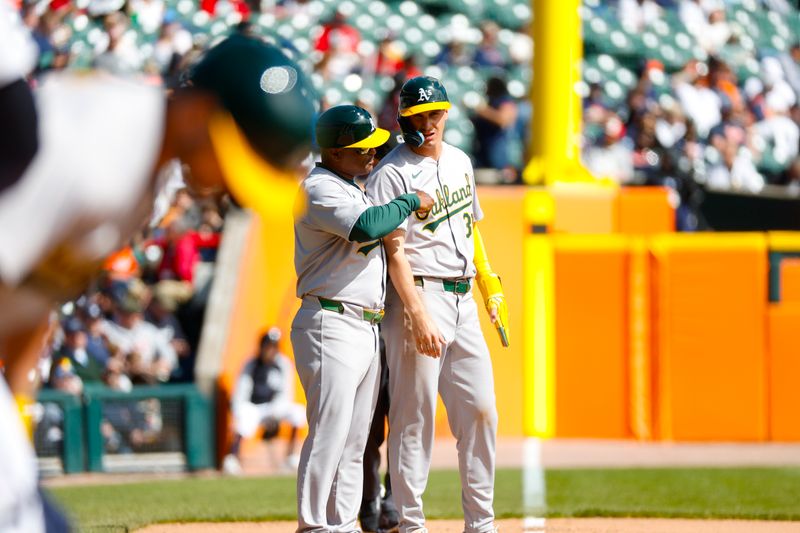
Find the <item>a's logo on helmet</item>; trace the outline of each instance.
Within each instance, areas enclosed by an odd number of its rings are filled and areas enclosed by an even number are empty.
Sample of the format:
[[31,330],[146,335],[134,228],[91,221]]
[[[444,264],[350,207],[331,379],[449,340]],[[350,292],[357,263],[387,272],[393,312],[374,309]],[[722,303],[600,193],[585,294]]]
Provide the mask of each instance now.
[[275,66],[269,68],[264,71],[260,79],[260,86],[263,91],[269,94],[279,94],[287,92],[294,88],[298,78],[298,73],[292,66]]
[[432,89],[428,88],[427,90],[423,88],[419,88],[419,97],[418,102],[427,101],[429,100],[433,93]]

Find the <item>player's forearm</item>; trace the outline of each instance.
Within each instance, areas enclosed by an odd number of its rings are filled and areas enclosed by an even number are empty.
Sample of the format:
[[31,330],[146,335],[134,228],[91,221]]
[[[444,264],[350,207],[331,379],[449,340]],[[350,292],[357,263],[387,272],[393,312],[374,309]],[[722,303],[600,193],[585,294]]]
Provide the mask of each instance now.
[[401,251],[388,256],[388,271],[393,284],[405,307],[413,318],[419,317],[426,312],[424,304],[415,286],[412,271],[407,259]]
[[367,242],[382,238],[393,231],[414,211],[420,208],[420,199],[415,193],[408,193],[400,196],[384,205],[370,207],[361,214],[350,233],[349,240],[357,242]]

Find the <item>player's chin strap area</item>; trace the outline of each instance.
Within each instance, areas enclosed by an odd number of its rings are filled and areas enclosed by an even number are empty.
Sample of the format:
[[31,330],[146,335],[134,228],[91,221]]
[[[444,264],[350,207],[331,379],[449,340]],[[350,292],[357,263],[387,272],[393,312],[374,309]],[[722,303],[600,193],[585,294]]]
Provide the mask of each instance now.
[[474,263],[477,271],[476,282],[483,297],[486,308],[490,315],[493,308],[497,310],[497,317],[495,325],[504,348],[509,346],[509,330],[508,309],[500,278],[492,269],[488,259],[484,243],[476,224],[473,229],[474,241]]
[[403,138],[404,142],[414,147],[419,147],[423,145],[424,141],[424,136],[422,132],[414,129],[408,117],[398,116],[398,122],[401,128]]

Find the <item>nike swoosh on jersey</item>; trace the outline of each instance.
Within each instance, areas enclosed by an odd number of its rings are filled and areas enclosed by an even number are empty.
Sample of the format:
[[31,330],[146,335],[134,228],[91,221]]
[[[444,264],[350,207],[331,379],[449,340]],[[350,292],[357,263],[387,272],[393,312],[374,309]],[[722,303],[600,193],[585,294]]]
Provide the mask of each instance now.
[[420,171],[416,173],[411,175],[411,178],[412,180],[417,178],[422,172],[423,171]]

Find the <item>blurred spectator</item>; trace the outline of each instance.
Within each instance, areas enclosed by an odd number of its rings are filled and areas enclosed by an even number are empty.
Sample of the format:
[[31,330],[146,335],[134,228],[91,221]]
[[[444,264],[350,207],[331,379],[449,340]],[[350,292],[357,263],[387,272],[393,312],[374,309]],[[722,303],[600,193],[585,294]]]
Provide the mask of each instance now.
[[99,69],[104,70],[116,75],[131,75],[139,71],[143,64],[142,57],[136,42],[136,32],[129,31],[129,22],[126,16],[117,10],[104,17],[103,24],[107,34],[107,45],[104,51],[97,56],[94,62],[94,66]]
[[708,87],[706,77],[708,73],[708,65],[697,61],[689,61],[681,73],[675,75],[673,82],[675,92],[687,116],[693,120],[701,137],[706,137],[712,128],[721,121],[721,101],[718,95]]
[[299,457],[295,452],[297,444],[297,430],[306,424],[305,411],[303,406],[294,402],[294,372],[292,362],[280,352],[278,346],[281,336],[280,329],[273,327],[262,336],[259,342],[257,356],[246,364],[239,377],[232,398],[232,410],[235,432],[231,447],[223,462],[223,470],[230,474],[240,474],[241,470],[238,457],[242,438],[252,437],[260,427],[265,427],[265,437],[275,436],[279,422],[285,421],[290,424],[291,431],[286,454],[286,466],[293,470],[297,468]]
[[472,63],[473,57],[466,44],[458,35],[454,35],[451,41],[443,46],[441,51],[438,56],[434,59],[433,63],[441,67],[449,67],[468,66]]
[[403,46],[397,42],[393,36],[389,35],[379,42],[372,64],[368,64],[365,68],[365,74],[383,76],[387,76],[394,77],[405,68],[405,50]]
[[104,362],[99,361],[90,355],[87,349],[88,343],[88,337],[84,325],[78,317],[71,317],[62,325],[65,337],[61,347],[53,356],[56,368],[60,368],[63,364],[62,360],[66,359],[69,363],[72,371],[83,383],[98,383],[102,382],[105,366]]
[[765,146],[770,146],[772,155],[777,163],[783,166],[787,166],[797,157],[800,146],[800,126],[790,118],[788,112],[780,111],[775,111],[768,114],[766,119],[757,123],[754,128],[759,141]]
[[600,124],[604,123],[607,116],[608,110],[603,93],[602,86],[598,83],[593,83],[589,85],[589,91],[587,97],[583,99],[583,119],[586,124]]
[[195,268],[201,258],[200,248],[215,248],[219,245],[220,239],[219,233],[214,233],[208,225],[201,231],[190,230],[186,219],[175,219],[167,225],[164,238],[148,241],[152,244],[158,245],[162,250],[162,257],[157,272],[157,279],[162,280],[178,280],[193,283]]
[[758,172],[753,163],[749,150],[740,147],[730,142],[725,147],[721,155],[721,162],[709,170],[706,184],[710,189],[748,192],[755,193],[759,192],[764,186],[764,179]]
[[712,57],[709,62],[709,80],[710,88],[719,96],[722,107],[731,107],[737,110],[743,109],[744,102],[740,91],[737,84],[737,79],[735,74],[728,64]]
[[61,358],[58,363],[53,365],[51,369],[51,373],[49,379],[49,384],[53,389],[73,395],[80,395],[83,390],[83,383],[76,373],[71,361],[67,358]]
[[108,280],[115,280],[126,281],[131,279],[140,275],[140,266],[132,247],[126,246],[107,257],[103,265],[103,270]]
[[121,301],[115,304],[114,321],[104,320],[102,331],[111,345],[118,349],[126,359],[129,366],[129,374],[134,383],[151,383],[167,381],[177,362],[177,355],[168,338],[157,327],[143,319],[143,312],[147,301],[146,289],[141,282],[136,283],[132,282],[128,287],[128,291]]
[[159,28],[159,36],[154,46],[152,59],[161,74],[165,76],[169,75],[171,70],[176,70],[177,63],[192,49],[193,44],[191,34],[178,23],[174,21],[169,21]]
[[761,63],[761,79],[763,79],[765,100],[766,106],[772,111],[781,113],[786,112],[797,102],[797,97],[789,84],[784,78],[784,73],[780,61],[774,57],[764,57]]
[[782,183],[787,185],[790,193],[796,196],[800,196],[800,157],[797,157],[790,165],[785,172]]
[[498,33],[500,29],[498,25],[491,21],[486,21],[481,26],[482,39],[474,54],[474,63],[479,67],[487,67],[501,69],[505,68],[507,63],[500,49],[498,41]]
[[111,356],[107,341],[102,332],[103,316],[100,306],[95,303],[91,303],[83,312],[87,337],[87,342],[86,349],[89,355],[104,367],[107,366]]
[[687,30],[707,53],[713,54],[719,51],[727,42],[732,34],[726,19],[724,5],[721,0],[682,0],[679,9],[679,16]]
[[661,8],[654,0],[619,0],[618,13],[620,21],[623,28],[630,33],[639,33],[661,17]]
[[182,326],[174,314],[180,305],[188,301],[192,295],[192,287],[185,283],[174,281],[161,281],[153,287],[153,296],[145,314],[146,320],[158,328],[171,345],[177,356],[177,366],[172,374],[173,381],[193,381],[194,355],[188,342]]
[[743,115],[736,112],[732,107],[728,106],[722,109],[721,116],[721,122],[712,128],[709,134],[709,144],[715,148],[719,153],[723,153],[728,144],[732,144],[737,148],[746,144],[747,138],[746,126]]
[[487,82],[485,103],[476,107],[473,121],[475,128],[475,144],[473,153],[476,168],[491,168],[501,170],[511,170],[510,154],[513,130],[517,116],[517,106],[513,98],[509,95],[505,81],[498,77],[491,77]]
[[583,159],[584,164],[596,177],[609,178],[620,184],[625,184],[631,181],[633,177],[633,157],[631,149],[619,141],[624,137],[624,127],[620,119],[616,116],[612,116],[605,121],[603,139],[596,145],[591,145],[584,150]]
[[685,118],[680,108],[676,103],[664,108],[662,113],[655,123],[655,134],[659,144],[665,148],[671,148],[676,145],[684,138],[687,131],[687,127]]
[[[793,43],[788,53],[780,54],[778,57],[787,81],[793,89],[797,98],[800,98],[800,41]],[[800,39],[800,35],[795,37]]]
[[322,58],[315,68],[327,79],[332,78],[340,78],[350,73],[360,64],[361,60],[358,54],[358,46],[361,40],[361,36],[357,30],[346,22],[347,17],[342,10],[338,9],[332,19],[322,26],[322,30],[314,45],[315,50],[322,53]]
[[128,0],[128,9],[132,22],[148,34],[153,34],[160,30],[164,18],[165,10],[165,5],[164,0]]

